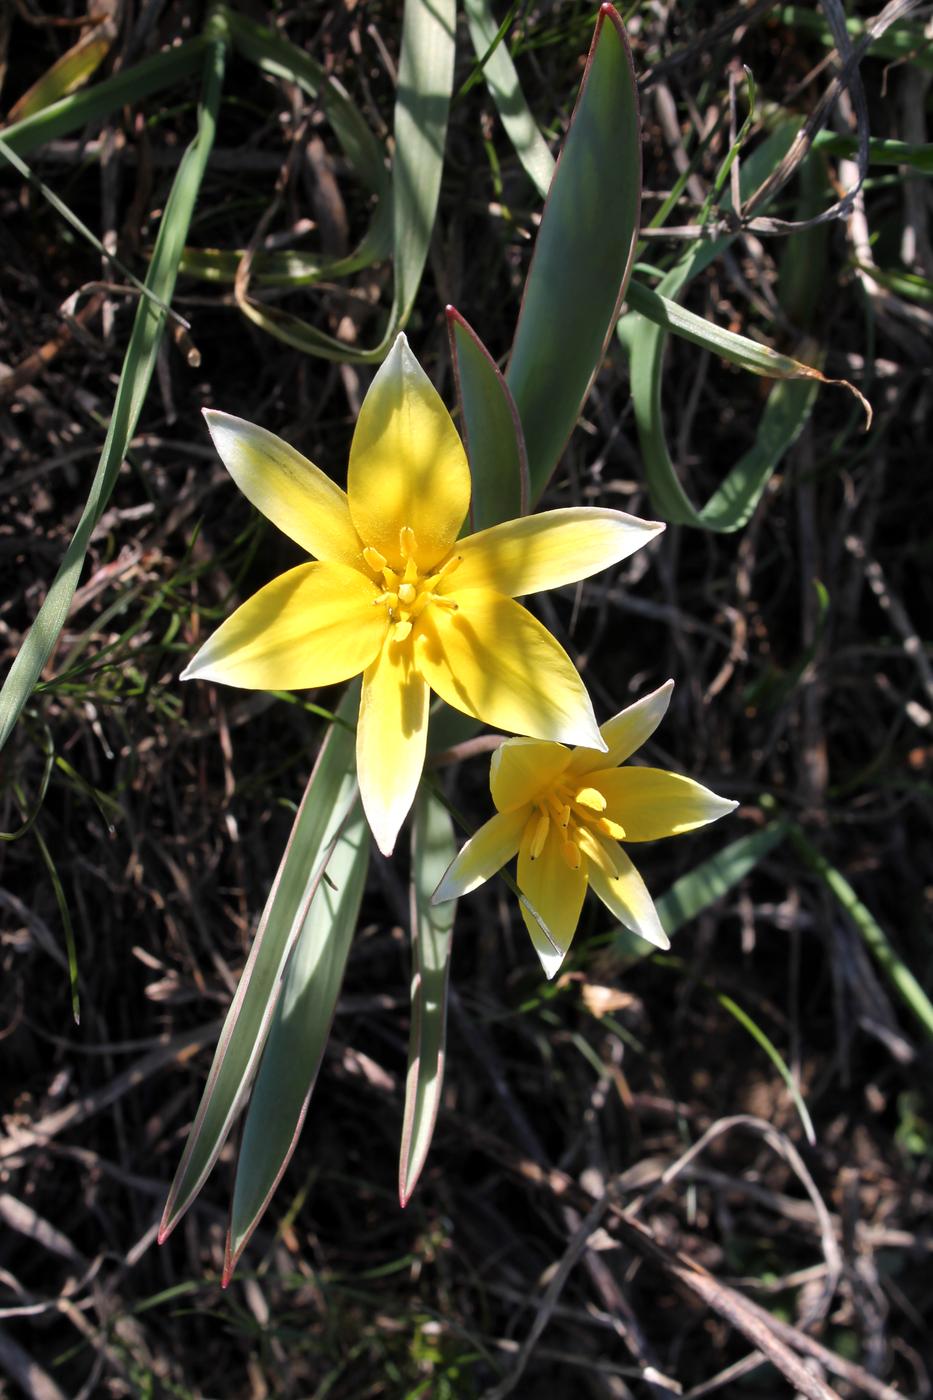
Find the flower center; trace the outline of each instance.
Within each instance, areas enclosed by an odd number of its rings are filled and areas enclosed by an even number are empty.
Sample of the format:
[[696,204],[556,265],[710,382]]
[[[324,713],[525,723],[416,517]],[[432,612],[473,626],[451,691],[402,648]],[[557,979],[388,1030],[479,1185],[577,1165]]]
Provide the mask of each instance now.
[[577,783],[572,780],[560,783],[536,800],[528,825],[531,833],[530,859],[535,860],[541,855],[552,827],[558,835],[562,857],[569,868],[575,870],[580,868],[584,857],[600,866],[610,879],[618,876],[619,871],[602,837],[620,840],[624,838],[624,827],[605,816],[607,800],[597,788]]
[[377,584],[382,583],[382,589],[374,600],[374,606],[385,606],[392,629],[393,640],[399,643],[407,639],[417,618],[432,604],[455,612],[458,604],[452,599],[435,591],[460,563],[462,556],[453,555],[437,570],[424,575],[420,572],[416,562],[417,544],[414,532],[408,525],[400,529],[400,551],[404,565],[401,571],[392,568],[379,550],[372,546],[364,547],[362,558],[375,575]]

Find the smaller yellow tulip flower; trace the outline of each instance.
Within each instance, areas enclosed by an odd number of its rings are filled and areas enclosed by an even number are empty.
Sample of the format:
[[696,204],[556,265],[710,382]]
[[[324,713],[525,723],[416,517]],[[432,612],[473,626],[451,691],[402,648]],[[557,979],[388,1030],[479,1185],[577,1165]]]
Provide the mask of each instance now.
[[425,755],[430,690],[464,713],[511,732],[567,742],[602,743],[584,683],[564,649],[515,598],[580,580],[627,557],[665,528],[615,510],[583,507],[546,511],[458,538],[471,500],[470,470],[460,437],[443,403],[400,334],[365,395],[351,443],[347,493],[284,441],[262,428],[215,410],[205,414],[215,446],[238,487],[263,514],[315,558],[280,575],[239,607],[203,645],[181,675],[249,688],[279,690],[324,686],[363,674],[357,738],[357,768],[363,806],[380,850],[389,855],[418,787]]
[[554,977],[574,937],[588,883],[617,920],[660,949],[670,946],[650,894],[619,841],[650,841],[693,830],[731,812],[737,805],[682,775],[646,767],[620,767],[653,733],[667,710],[674,681],[670,681],[611,718],[599,731],[607,751],[518,738],[507,740],[491,757],[490,787],[497,814],[475,833],[448,868],[432,899],[437,904],[472,892],[518,853],[518,887],[548,928],[553,944],[531,912],[522,905],[522,915],[547,976]]

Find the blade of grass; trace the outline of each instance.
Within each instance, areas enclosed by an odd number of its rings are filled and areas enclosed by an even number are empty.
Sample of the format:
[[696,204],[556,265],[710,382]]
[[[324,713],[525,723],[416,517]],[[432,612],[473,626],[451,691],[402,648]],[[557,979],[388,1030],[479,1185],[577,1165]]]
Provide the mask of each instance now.
[[[655,903],[663,929],[671,938],[685,925],[722,898],[745,878],[773,850],[784,840],[788,832],[788,823],[781,819],[774,819],[760,830],[737,839],[681,877]],[[651,945],[621,925],[613,931],[612,951],[626,959],[650,956],[657,950]]]
[[812,844],[799,827],[791,824],[788,829],[790,840],[809,868],[823,881],[857,929],[868,949],[899,996],[929,1037],[933,1038],[933,1002],[893,945],[879,923],[860,899],[844,876]]
[[756,375],[777,380],[805,379],[844,387],[859,399],[865,410],[869,427],[871,422],[871,408],[855,386],[845,380],[828,379],[819,368],[800,362],[750,338],[731,331],[680,306],[677,302],[650,289],[633,277],[625,294],[628,307],[656,325]]
[[502,40],[511,20],[511,12],[497,29],[488,0],[465,0],[464,7],[472,43],[481,67],[482,76],[495,104],[504,128],[523,168],[542,198],[546,198],[555,163],[554,159],[525,99],[515,67],[507,45]]
[[394,155],[391,179],[391,201],[383,201],[391,216],[391,246],[395,281],[392,305],[383,337],[373,349],[350,346],[285,310],[241,296],[237,302],[246,316],[263,330],[300,351],[336,361],[359,363],[380,363],[411,313],[426,260],[439,197],[450,97],[453,85],[456,17],[455,0],[405,0],[394,122]]
[[[243,1105],[256,1072],[282,986],[282,977],[342,828],[357,798],[354,736],[343,724],[330,727],[301,803],[245,967],[223,1027],[201,1102],[166,1202],[159,1233],[160,1243],[170,1234],[203,1185]],[[359,682],[350,686],[337,712],[344,721],[355,715],[359,700]]]
[[[104,447],[85,506],[60,568],[0,690],[0,748],[3,747],[54,648],[69,611],[93,530],[106,506],[145,400],[166,321],[165,313],[147,298],[139,303],[123,365]],[[207,33],[201,101],[199,105],[197,134],[183,155],[163,215],[145,283],[160,303],[171,303],[179,262],[215,133],[222,88],[228,42],[222,22],[214,18]]]
[[774,1044],[760,1026],[730,997],[723,993],[715,992],[716,998],[721,1006],[738,1022],[765,1052],[783,1079],[793,1101],[809,1144],[815,1147],[816,1137],[811,1117],[791,1072],[788,1066]]
[[88,29],[17,101],[9,111],[9,121],[15,122],[35,114],[88,82],[109,52],[116,38],[118,29],[114,6],[108,2],[102,13],[95,14],[92,4],[88,17]]
[[102,121],[124,106],[134,104],[192,76],[204,64],[205,50],[214,41],[205,34],[141,61],[96,84],[89,90],[69,95],[36,113],[2,129],[6,144],[20,156],[27,156],[46,143],[63,137],[91,123]]
[[262,1217],[294,1151],[328,1040],[366,881],[370,849],[369,830],[358,804],[337,840],[323,880],[313,896],[287,968],[250,1099],[238,1159],[222,1281],[226,1288],[245,1246]]
[[[630,356],[632,396],[647,482],[655,510],[666,520],[716,532],[735,532],[749,519],[777,464],[802,429],[812,407],[820,380],[811,378],[778,380],[769,394],[752,447],[727,474],[721,485],[702,509],[696,509],[679,480],[667,446],[662,407],[663,358],[666,330],[638,313],[620,318],[616,333]],[[789,122],[776,129],[743,163],[740,182],[742,194],[759,187],[765,175],[778,164],[792,144],[799,122]],[[695,246],[665,277],[654,294],[672,300],[732,242],[733,234]]]
[[457,851],[453,823],[446,807],[430,788],[423,784],[417,797],[412,840],[412,874],[410,894],[413,963],[411,1001],[411,1025],[399,1170],[399,1200],[404,1208],[413,1193],[427,1157],[436,1122],[443,1084],[450,957],[457,900],[434,906],[430,898]]

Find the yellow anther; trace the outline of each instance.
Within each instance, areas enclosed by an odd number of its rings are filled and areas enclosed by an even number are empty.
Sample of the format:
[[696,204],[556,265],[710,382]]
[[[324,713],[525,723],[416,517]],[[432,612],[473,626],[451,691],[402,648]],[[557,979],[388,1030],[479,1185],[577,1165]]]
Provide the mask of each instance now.
[[363,558],[368,567],[377,573],[381,573],[387,568],[387,560],[378,550],[371,546],[366,546],[363,551]]
[[573,840],[564,840],[561,845],[561,853],[564,860],[568,867],[572,870],[579,870],[581,863],[581,854],[578,846]]
[[457,611],[459,607],[458,603],[451,598],[445,596],[433,594],[426,595],[430,602],[448,611]]
[[408,557],[406,561],[406,565],[403,577],[404,583],[414,584],[418,579],[418,570],[416,562],[413,557]]
[[623,840],[625,836],[625,830],[620,824],[604,816],[596,822],[596,828],[615,840]]
[[403,582],[398,589],[398,598],[400,603],[406,607],[412,604],[418,596],[418,591],[415,585],[409,582]]
[[400,528],[400,551],[403,558],[410,559],[414,554],[416,550],[416,537],[412,528],[406,525]]
[[605,812],[607,801],[604,795],[593,787],[583,787],[576,794],[574,799],[575,803],[597,813]]
[[386,566],[383,570],[383,577],[387,588],[393,592],[397,591],[402,577],[390,567]]
[[397,593],[393,591],[383,591],[374,598],[374,604],[378,604],[387,605],[390,610],[398,608],[399,604],[399,597]]
[[566,804],[562,804],[560,808],[559,823],[562,828],[566,830],[569,824],[571,812],[570,806]]
[[537,859],[543,851],[550,825],[550,818],[547,812],[541,811],[537,817],[532,835],[530,847],[530,856],[532,860]]

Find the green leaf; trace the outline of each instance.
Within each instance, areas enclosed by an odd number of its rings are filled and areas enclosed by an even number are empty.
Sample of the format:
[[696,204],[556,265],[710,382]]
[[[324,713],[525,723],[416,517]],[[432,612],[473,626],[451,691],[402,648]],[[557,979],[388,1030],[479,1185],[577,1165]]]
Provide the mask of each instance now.
[[[497,27],[488,0],[463,0],[470,35],[476,55],[482,66],[482,76],[495,104],[504,128],[524,169],[542,198],[546,197],[556,163],[526,101],[501,27]],[[507,16],[505,27],[511,22]]]
[[205,50],[212,41],[206,36],[192,39],[122,70],[86,91],[66,96],[42,110],[3,129],[4,140],[19,156],[26,156],[47,142],[58,139],[91,123],[103,120],[122,107],[134,104],[196,73],[205,60]]
[[[778,462],[803,428],[816,395],[819,378],[782,379],[773,386],[761,416],[755,441],[703,507],[696,509],[679,480],[667,446],[662,407],[663,356],[667,332],[659,316],[657,324],[634,312],[618,321],[618,337],[629,353],[633,404],[649,490],[655,510],[665,520],[717,532],[738,530],[750,517]],[[734,234],[697,245],[661,282],[655,294],[673,302],[695,276],[730,245]],[[795,122],[782,125],[742,164],[742,194],[756,188],[787,151],[796,131]],[[648,301],[641,290],[634,295]]]
[[409,1055],[399,1172],[399,1195],[402,1206],[406,1205],[415,1188],[428,1153],[435,1125],[443,1083],[449,969],[456,901],[432,907],[431,896],[457,851],[452,821],[442,800],[422,783],[416,803],[412,842],[411,914],[413,969]]
[[[143,298],[138,306],[122,370],[104,447],[82,515],[61,565],[38,614],[17,655],[0,691],[0,749],[6,742],[55,645],[68,614],[93,531],[106,506],[144,404],[166,320],[165,312],[149,298]],[[179,263],[206,165],[213,144],[227,52],[227,38],[222,26],[214,23],[206,50],[202,97],[198,118],[198,133],[184,153],[165,208],[145,284],[159,303],[170,304]],[[11,131],[4,136],[8,145],[22,154],[23,142]],[[40,122],[45,113],[31,121]]]
[[[655,902],[663,929],[671,937],[685,925],[719,900],[738,884],[774,849],[786,838],[789,824],[777,818],[758,831],[737,839],[681,877]],[[626,958],[639,958],[650,955],[655,951],[651,945],[621,925],[616,930],[612,947],[614,952]]]
[[933,1038],[933,1005],[927,993],[901,957],[874,916],[859,898],[847,880],[811,843],[799,827],[791,824],[789,831],[791,841],[808,866],[825,884],[853,923],[887,979],[929,1037]]
[[116,37],[118,28],[114,12],[88,16],[88,29],[16,102],[9,112],[10,121],[18,121],[41,111],[88,82],[109,52]]
[[[372,350],[348,345],[288,311],[238,295],[238,304],[251,321],[269,334],[300,351],[339,362],[380,363],[410,316],[424,268],[439,198],[449,105],[454,75],[456,0],[405,0],[394,124],[394,156],[391,179],[391,200],[381,200],[384,220],[391,216],[391,248],[395,280],[393,300],[386,327],[378,344]],[[388,226],[380,223],[367,250],[371,254],[383,247]],[[302,70],[295,68],[295,81],[302,81]],[[242,21],[237,21],[237,36],[242,33]]]
[[255,1075],[282,987],[283,973],[306,920],[310,906],[349,813],[357,798],[354,734],[346,725],[358,711],[360,686],[357,681],[350,686],[336,714],[344,722],[329,729],[297,813],[290,837],[264,910],[241,979],[223,1027],[204,1093],[164,1210],[159,1237],[164,1241],[195,1197],[211,1169],[243,1104]]
[[730,997],[711,988],[720,1004],[748,1033],[765,1052],[783,1079],[794,1103],[806,1137],[811,1147],[816,1145],[816,1137],[811,1118],[790,1069],[770,1038],[751,1016]]
[[601,362],[627,283],[639,224],[641,176],[640,123],[632,59],[621,21],[611,5],[601,7],[579,95],[542,216],[506,376],[524,428],[533,501],[541,495],[575,424],[584,399]]
[[859,399],[866,409],[870,425],[871,410],[856,388],[847,381],[828,379],[819,368],[806,364],[747,337],[731,331],[682,307],[675,301],[648,288],[634,278],[629,283],[626,295],[628,307],[656,325],[756,375],[777,380],[804,379],[822,384],[843,385]]
[[[905,165],[926,174],[933,174],[933,144],[914,144],[892,139],[869,138],[869,163],[879,165]],[[855,159],[858,152],[858,142],[855,137],[824,130],[816,134],[812,149]]]
[[470,465],[472,488],[470,510],[470,528],[475,531],[528,513],[528,466],[523,433],[517,410],[504,378],[483,343],[461,315],[452,307],[447,307],[447,318],[464,438]]
[[305,1117],[330,1031],[366,881],[370,849],[369,830],[358,804],[337,840],[326,869],[326,878],[316,889],[289,962],[250,1099],[237,1164],[233,1202],[226,1247],[223,1282],[226,1287],[247,1242],[262,1217],[294,1151]]

